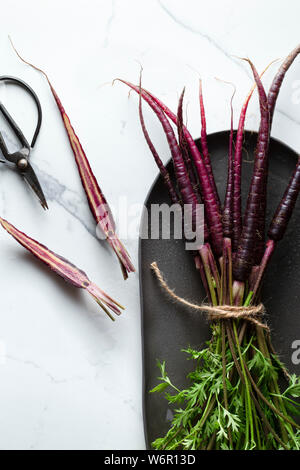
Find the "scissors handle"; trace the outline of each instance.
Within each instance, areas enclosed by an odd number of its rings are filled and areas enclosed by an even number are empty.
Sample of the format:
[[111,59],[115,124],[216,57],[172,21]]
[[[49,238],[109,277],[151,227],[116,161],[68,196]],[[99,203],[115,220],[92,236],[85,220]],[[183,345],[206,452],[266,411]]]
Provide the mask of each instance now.
[[[0,131],[0,148],[6,160],[15,164],[19,173],[30,186],[39,199],[41,204],[44,209],[48,208],[47,202],[40,184],[36,175],[28,159],[31,150],[34,146],[40,130],[42,121],[42,112],[39,100],[33,89],[23,81],[17,78],[9,76],[0,76],[0,82],[8,82],[16,84],[20,86],[28,92],[33,98],[36,104],[38,113],[38,120],[31,144],[29,144],[23,133],[3,104],[0,101],[0,110],[22,145],[22,148],[13,153],[9,152],[6,143]],[[6,161],[0,160],[1,163]]]
[[11,116],[8,112],[4,105],[0,102],[0,109],[18,138],[22,144],[27,148],[33,148],[36,142],[41,127],[42,121],[42,110],[40,102],[36,94],[32,88],[28,84],[21,80],[15,77],[9,76],[0,76],[0,81],[8,82],[16,84],[20,86],[28,92],[32,97],[35,101],[38,113],[38,119],[36,128],[30,146],[29,146],[28,142],[19,127]]
[[[15,135],[16,135],[23,146],[29,150],[30,150],[31,147],[20,128],[19,127],[7,110],[5,106],[0,102],[0,110],[6,119],[10,126],[14,131]],[[3,151],[3,147],[6,152],[5,158],[6,157],[9,161],[9,153],[8,153],[6,145],[2,136],[1,134],[1,147],[2,153]]]

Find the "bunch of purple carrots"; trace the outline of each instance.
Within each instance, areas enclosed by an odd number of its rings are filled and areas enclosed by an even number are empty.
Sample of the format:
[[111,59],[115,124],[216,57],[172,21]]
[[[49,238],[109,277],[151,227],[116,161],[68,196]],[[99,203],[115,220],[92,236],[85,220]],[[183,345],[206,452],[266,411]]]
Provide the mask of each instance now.
[[[252,71],[255,82],[242,107],[237,132],[233,132],[232,113],[228,158],[228,171],[226,193],[224,203],[220,201],[213,174],[207,141],[205,113],[201,82],[200,86],[201,136],[201,151],[197,146],[183,122],[183,107],[184,89],[180,97],[176,115],[150,92],[137,85],[120,80],[139,94],[139,117],[146,141],[167,187],[172,203],[189,204],[194,215],[198,204],[203,203],[205,212],[204,243],[194,255],[196,267],[199,271],[212,309],[212,339],[207,348],[200,351],[189,348],[184,352],[195,361],[195,369],[189,376],[191,383],[189,388],[180,391],[167,375],[164,362],[159,364],[161,372],[160,383],[151,392],[163,392],[175,409],[173,421],[167,434],[152,443],[155,449],[222,449],[226,450],[275,449],[300,449],[300,427],[295,420],[295,416],[300,413],[300,408],[297,399],[300,395],[300,381],[295,375],[290,376],[272,347],[269,330],[262,317],[263,309],[260,298],[261,286],[265,272],[277,244],[283,237],[292,214],[300,189],[300,159],[297,164],[270,225],[266,231],[266,209],[270,131],[276,102],[285,74],[300,51],[299,45],[283,62],[274,78],[268,93],[264,89],[261,78],[252,62],[246,59]],[[254,159],[253,172],[244,215],[241,206],[241,188],[242,154],[244,126],[248,104],[255,87],[258,91],[260,111],[260,122]],[[143,118],[142,100],[150,106],[161,123],[170,148],[176,182],[172,181],[151,140]],[[279,386],[278,380],[281,375],[288,381],[284,392]],[[176,126],[177,136],[172,125]]]

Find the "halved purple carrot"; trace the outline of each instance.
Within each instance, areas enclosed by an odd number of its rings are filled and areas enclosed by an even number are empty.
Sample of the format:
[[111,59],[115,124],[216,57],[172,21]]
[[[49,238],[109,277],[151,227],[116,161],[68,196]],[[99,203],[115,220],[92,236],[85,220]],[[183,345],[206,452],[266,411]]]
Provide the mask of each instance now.
[[100,188],[96,178],[91,168],[88,160],[77,135],[72,126],[69,118],[60,100],[47,75],[44,71],[23,59],[12,44],[13,48],[20,59],[26,64],[43,74],[46,78],[62,118],[75,159],[83,187],[85,191],[90,208],[96,222],[101,228],[108,242],[117,256],[121,267],[124,279],[128,278],[128,273],[136,271],[127,251],[117,236],[115,224],[112,214],[103,193]]
[[[194,160],[198,175],[201,187],[201,191],[203,198],[208,226],[210,233],[213,248],[218,257],[222,255],[223,233],[221,217],[220,211],[217,202],[213,193],[205,165],[203,161],[200,153],[195,143],[185,126],[184,131],[189,147],[190,153]],[[158,104],[159,100],[151,98],[153,97],[142,88],[141,93],[142,98],[147,102],[157,115],[164,128],[167,139],[168,139],[170,148],[173,147],[173,152],[175,149],[175,159],[179,159],[178,175],[182,185],[182,190],[187,196],[191,194],[192,187],[190,181],[188,184],[186,179],[187,173],[182,156],[180,151],[172,128],[165,115],[165,110]],[[138,87],[125,80],[117,79],[138,93],[141,92]],[[177,117],[171,112],[170,112],[175,118],[175,122],[177,125]]]
[[281,86],[286,73],[300,52],[300,43],[285,59],[281,65],[277,73],[274,78],[269,90],[268,95],[268,105],[270,117],[270,127],[272,126],[272,122],[276,103]]
[[243,282],[249,277],[252,267],[255,261],[255,252],[258,241],[258,237],[264,237],[262,230],[262,223],[264,224],[265,217],[264,216],[267,178],[266,174],[268,161],[269,129],[269,113],[267,103],[267,97],[259,76],[254,66],[251,61],[247,59],[252,69],[258,90],[259,94],[261,120],[256,149],[253,173],[249,191],[243,227],[234,262],[233,271],[235,279]]
[[203,160],[205,164],[207,171],[211,184],[215,197],[218,203],[220,207],[220,201],[215,181],[211,164],[211,161],[209,153],[207,140],[206,119],[205,110],[203,96],[202,84],[202,80],[200,78],[199,83],[199,102],[200,106],[201,128],[201,144]]
[[118,315],[122,314],[120,310],[125,308],[109,296],[95,284],[91,282],[85,273],[67,260],[50,250],[46,247],[17,229],[17,228],[4,219],[0,217],[0,223],[5,230],[11,235],[25,248],[59,275],[66,281],[78,288],[84,288],[89,292],[100,306],[113,321],[114,319],[108,309]]

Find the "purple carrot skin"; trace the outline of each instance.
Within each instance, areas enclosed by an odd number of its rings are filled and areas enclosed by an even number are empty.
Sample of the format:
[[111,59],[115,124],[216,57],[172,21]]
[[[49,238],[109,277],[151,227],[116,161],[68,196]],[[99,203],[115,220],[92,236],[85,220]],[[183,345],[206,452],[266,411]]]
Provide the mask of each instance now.
[[231,113],[231,122],[229,142],[228,159],[228,167],[227,184],[224,205],[222,216],[223,226],[223,232],[224,238],[232,238],[233,232],[233,192],[234,188],[233,157],[233,107],[232,103],[236,90],[234,90],[230,103]]
[[268,237],[276,242],[280,241],[283,237],[294,209],[299,194],[300,188],[300,157],[296,166],[296,167],[281,201],[275,213],[268,230]]
[[[191,182],[195,195],[196,195],[198,204],[202,204],[202,199],[199,186],[193,165],[189,155],[189,152],[187,143],[186,138],[184,134],[183,113],[183,102],[185,90],[184,88],[179,100],[177,114],[177,121],[178,137],[180,149],[186,165],[188,173],[188,176]],[[204,243],[208,242],[209,236],[209,230],[207,226],[206,221],[204,221]]]
[[7,221],[0,217],[0,223],[5,230],[11,235],[25,248],[41,261],[42,261],[66,281],[78,288],[84,288],[90,293],[100,306],[111,319],[114,320],[108,309],[118,315],[122,312],[119,310],[124,308],[99,288],[96,284],[92,283],[84,272],[76,267],[76,266],[38,242],[20,231]]
[[272,126],[272,122],[276,103],[281,86],[286,73],[300,52],[300,43],[286,58],[281,65],[277,73],[274,78],[269,90],[268,95],[268,104],[270,119],[270,127]]
[[[195,208],[198,202],[189,178],[184,161],[177,143],[175,135],[171,126],[165,115],[158,105],[146,94],[144,92],[140,85],[137,90],[134,86],[135,91],[139,91],[139,99],[144,98],[156,114],[161,123],[167,138],[172,156],[176,178],[183,203],[185,204],[192,205],[193,210]],[[200,273],[203,280],[212,278],[211,264],[211,260],[209,256],[211,252],[209,243],[206,243],[199,248],[199,258],[196,254],[195,262],[200,268]],[[205,288],[209,294],[210,299],[214,302],[216,302],[215,289],[211,282],[203,282]],[[205,222],[204,229],[204,239],[207,240],[208,236],[208,230]]]
[[[156,114],[162,126],[166,136],[172,156],[176,178],[178,184],[179,190],[183,204],[191,205],[194,216],[196,208],[198,202],[189,178],[185,164],[173,130],[167,118],[164,113],[151,97],[138,87],[133,86],[135,91],[138,91],[141,97],[146,101]],[[127,81],[119,80],[127,85],[131,86]],[[208,236],[205,233],[205,238]]]
[[[140,120],[143,132],[147,143],[152,153],[155,160],[164,180],[164,182],[168,189],[170,197],[173,203],[177,204],[180,202],[176,192],[170,179],[169,173],[168,173],[159,156],[150,138],[146,128],[142,111],[141,81],[140,83],[139,106],[139,112]],[[209,288],[207,282],[204,268],[201,256],[197,254],[195,257],[195,263],[196,269],[198,269],[200,273],[201,279],[207,295],[210,300],[211,298]],[[206,242],[208,238],[208,231],[205,223],[204,232],[204,238]],[[181,120],[180,112],[179,114],[178,124],[179,130],[179,135],[181,132],[180,130],[181,128],[180,124]],[[182,102],[184,93],[183,92],[179,104],[179,109],[183,110],[182,109]],[[183,138],[182,134],[180,138]]]
[[241,181],[242,159],[243,139],[244,129],[246,114],[249,102],[255,88],[255,86],[253,86],[244,103],[241,111],[236,137],[234,159],[234,176],[233,209],[233,251],[236,251],[239,241],[242,230],[242,221],[241,198]]
[[[212,201],[215,208],[215,212],[218,212],[220,220],[216,222],[218,226],[218,230],[220,228],[221,212],[221,208],[220,201],[216,187],[215,182],[212,171],[209,176],[206,166],[203,160],[199,150],[186,126],[184,126],[183,129],[185,138],[189,147],[190,153],[197,168],[197,172],[200,180],[200,185],[204,184],[205,187],[209,187],[212,194],[213,192],[213,197]],[[170,119],[177,125],[177,116],[161,101],[157,97],[147,90],[144,90],[159,106]],[[202,181],[208,177],[209,182]],[[134,85],[127,83],[129,86],[134,87]]]
[[211,298],[209,289],[207,281],[203,264],[200,256],[198,255],[197,254],[194,258],[195,264],[196,269],[199,270],[201,278],[202,283],[206,293],[209,302],[210,301],[211,303]]
[[267,241],[265,251],[255,279],[254,286],[252,290],[253,292],[252,299],[250,300],[254,301],[256,296],[259,291],[264,274],[267,267],[270,261],[275,249],[275,245],[276,245],[275,241],[271,239]]
[[[145,124],[144,118],[142,110],[142,98],[140,92],[139,97],[139,113],[140,121],[142,129],[145,139],[152,154],[161,174],[165,184],[168,190],[172,203],[175,204],[181,203],[175,189],[170,178],[169,173],[161,160],[156,149],[151,140]],[[140,83],[140,90],[141,88],[141,81]]]
[[229,305],[233,305],[232,288],[232,251],[231,247],[232,245],[232,241],[230,238],[224,237],[223,250],[223,254],[221,262],[221,293],[220,300],[222,304]]
[[227,278],[227,290],[225,300],[226,304],[232,305],[233,303],[232,281],[232,240],[229,238],[224,238],[223,257],[225,256],[226,261],[225,268],[227,268],[226,276]]
[[289,222],[295,207],[300,190],[300,157],[283,196],[276,210],[268,230],[268,235],[269,239],[267,242],[266,247],[262,261],[260,265],[253,290],[253,298],[258,291],[264,274],[273,254],[277,244],[283,237],[286,231]]
[[211,161],[209,153],[207,140],[206,119],[205,110],[203,96],[202,84],[202,80],[200,78],[199,83],[199,102],[200,106],[201,128],[201,145],[203,158],[211,184],[215,197],[218,202],[220,208],[220,201],[213,174],[212,166],[211,165]]
[[211,248],[209,244],[206,244],[207,248],[208,256],[208,258],[210,269],[216,285],[216,290],[218,295],[219,303],[221,300],[221,285],[219,273],[214,255],[213,254]]
[[[141,82],[140,79],[139,107],[139,114],[141,125],[143,132],[144,136],[153,156],[163,178],[165,184],[168,189],[169,193],[171,199],[174,204],[178,204],[180,202],[176,192],[170,179],[169,173],[168,173],[159,156],[151,140],[145,125],[142,109]],[[200,273],[201,279],[207,295],[209,299],[211,298],[209,289],[206,278],[202,260],[200,255],[195,255],[195,263],[196,269],[198,269]],[[206,242],[208,238],[208,230],[205,224],[204,233],[204,238]],[[179,109],[182,108],[183,92],[179,104]],[[180,133],[180,115],[178,120],[179,126],[179,135]]]
[[[151,151],[163,178],[164,182],[168,189],[171,200],[174,204],[179,204],[180,201],[172,183],[168,172],[162,162],[151,140],[145,125],[142,109],[142,98],[140,92],[139,99],[139,112],[140,120],[143,132],[147,143]],[[206,223],[204,221],[204,240],[207,242],[209,235]],[[140,88],[141,90],[141,83]]]
[[88,160],[77,135],[74,130],[62,104],[47,75],[43,70],[24,60],[13,46],[14,49],[20,59],[29,66],[42,73],[46,78],[61,115],[75,159],[78,169],[83,187],[85,191],[90,208],[96,222],[101,228],[108,242],[117,256],[123,273],[124,279],[128,278],[128,273],[136,271],[125,248],[119,239],[116,233],[116,229],[112,214],[102,191],[99,186],[96,178],[92,171]]
[[258,279],[259,271],[260,267],[257,265],[252,267],[251,273],[249,277],[248,283],[249,291],[251,291],[253,292],[254,287],[256,283],[257,277]]
[[[184,133],[188,143],[190,152],[193,157],[199,178],[204,202],[207,221],[213,248],[218,257],[222,255],[223,234],[221,216],[217,202],[215,199],[206,169],[200,153],[195,143],[186,128],[184,126]],[[141,93],[143,98],[155,112],[159,118],[163,126],[166,126],[165,131],[167,138],[172,138],[172,144],[176,142],[175,147],[179,148],[173,130],[165,115],[168,114],[162,106],[158,104],[160,100],[153,99],[151,95],[143,89]],[[185,192],[190,192],[191,183],[186,180],[187,173],[185,169],[185,173],[181,175],[183,184],[187,184],[187,188],[183,188]],[[119,79],[120,81],[139,93],[139,88],[129,82]],[[180,151],[177,154],[181,161],[180,167],[185,166]],[[175,123],[177,123],[177,119],[175,115],[170,112],[175,118]]]
[[252,69],[259,93],[261,120],[260,128],[258,136],[253,173],[248,196],[243,228],[234,262],[233,270],[234,278],[239,281],[245,281],[249,276],[254,263],[255,247],[257,240],[257,230],[262,228],[259,225],[261,221],[260,210],[265,207],[264,199],[266,195],[266,184],[267,158],[269,139],[269,115],[267,103],[267,98],[262,84],[258,74],[253,64],[249,60],[249,63]]
[[199,184],[196,177],[194,168],[189,154],[188,145],[184,134],[183,111],[183,103],[185,88],[184,88],[180,96],[178,104],[177,113],[177,124],[178,138],[179,146],[187,168],[189,176],[191,182],[199,203],[202,203],[202,200],[200,192]]
[[[187,170],[189,179],[192,185],[195,194],[197,199],[197,204],[202,204],[202,198],[200,193],[199,186],[189,154],[188,147],[184,133],[183,128],[184,130],[183,117],[183,103],[185,88],[184,88],[181,94],[178,105],[177,116],[177,124],[179,145]],[[207,242],[209,238],[209,231],[206,223],[204,220],[204,241]]]
[[264,131],[267,134],[265,142],[266,146],[264,151],[265,155],[265,160],[264,181],[262,181],[261,186],[263,190],[260,199],[259,209],[257,215],[257,226],[255,234],[255,245],[253,257],[254,265],[260,265],[264,253],[265,245],[265,225],[266,217],[267,195],[268,169],[268,152],[270,133],[270,119],[267,100],[265,92],[259,76],[254,67],[250,62],[257,85],[260,98],[261,124],[260,125],[258,137],[258,141],[260,141],[264,138],[263,135]]
[[211,262],[210,258],[211,248],[209,244],[210,243],[206,243],[200,247],[199,252],[202,264],[205,277],[206,277],[208,289],[210,294],[210,298],[211,302],[213,305],[217,305],[218,303],[215,287],[213,280],[213,273],[211,269]]
[[[236,135],[235,149],[234,158],[234,181],[233,204],[233,251],[236,252],[242,230],[242,221],[241,198],[241,182],[242,164],[242,160],[243,138],[246,114],[249,102],[256,87],[256,83],[254,83],[242,107],[240,115],[238,127]],[[271,62],[263,71],[260,76],[261,77],[273,62]]]
[[[184,135],[188,145],[190,153],[193,159],[196,168],[202,191],[201,192],[203,198],[210,231],[215,230],[215,237],[217,241],[213,243],[213,247],[218,257],[222,255],[223,234],[221,214],[219,199],[215,194],[208,175],[206,168],[199,150],[187,128],[183,126]],[[153,99],[169,118],[177,125],[177,117],[165,104],[147,90],[144,90],[146,100],[146,95]],[[133,90],[135,86],[130,83],[126,82]],[[213,223],[209,221],[213,219]]]

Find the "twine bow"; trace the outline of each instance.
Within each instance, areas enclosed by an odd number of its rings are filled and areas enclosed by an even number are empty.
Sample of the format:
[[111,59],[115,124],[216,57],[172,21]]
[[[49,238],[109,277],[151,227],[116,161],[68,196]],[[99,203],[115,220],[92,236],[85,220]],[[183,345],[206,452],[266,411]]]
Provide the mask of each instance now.
[[178,296],[175,293],[168,285],[158,267],[156,262],[152,262],[151,266],[161,286],[175,302],[181,303],[190,308],[206,313],[209,320],[211,321],[229,319],[243,319],[251,323],[264,329],[269,330],[269,328],[266,324],[261,322],[258,318],[264,315],[265,311],[263,304],[252,306],[239,306],[223,305],[213,306],[202,304],[203,305],[194,304],[185,299]]

